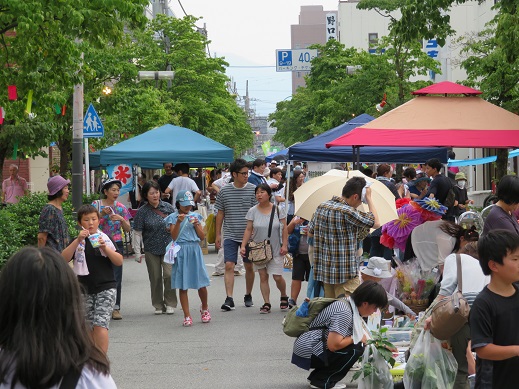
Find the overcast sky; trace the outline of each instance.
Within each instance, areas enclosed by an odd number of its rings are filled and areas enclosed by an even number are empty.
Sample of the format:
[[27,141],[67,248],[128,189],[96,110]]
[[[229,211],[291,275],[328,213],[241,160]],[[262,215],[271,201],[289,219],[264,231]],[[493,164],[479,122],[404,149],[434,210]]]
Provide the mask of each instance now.
[[[338,0],[180,0],[187,14],[203,18],[196,23],[200,28],[205,23],[211,43],[209,47],[211,54],[226,58],[230,65],[227,74],[236,81],[238,91],[241,96],[245,95],[246,80],[249,80],[249,95],[251,99],[251,107],[255,108],[258,116],[265,116],[274,111],[276,102],[283,100],[291,95],[291,79],[290,72],[275,72],[275,49],[290,49],[290,25],[297,24],[301,5],[323,5],[324,10],[338,10]],[[170,0],[169,4],[177,17],[183,17],[184,14],[178,0]]]

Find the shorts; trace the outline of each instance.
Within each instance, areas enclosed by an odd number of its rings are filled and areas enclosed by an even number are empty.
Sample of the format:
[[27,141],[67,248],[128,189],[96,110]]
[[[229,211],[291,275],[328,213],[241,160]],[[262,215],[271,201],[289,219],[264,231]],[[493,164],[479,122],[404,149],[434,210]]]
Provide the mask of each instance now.
[[324,289],[325,297],[334,298],[338,298],[341,294],[347,297],[351,295],[356,288],[360,285],[360,280],[358,276],[343,283],[341,284],[331,284],[323,283]]
[[296,254],[293,260],[292,280],[307,281],[309,280],[309,278],[311,267],[308,254]]
[[[229,239],[224,239],[223,245],[224,255],[224,262],[232,262],[236,264],[238,259],[238,250],[239,252],[241,246],[241,242],[239,242]],[[243,258],[243,262],[246,263],[250,263],[251,261],[245,258]]]
[[86,318],[92,327],[100,327],[109,329],[109,325],[116,298],[116,288],[105,290],[95,294],[85,294],[86,312]]
[[258,265],[253,265],[255,271],[261,270],[262,269],[266,269],[267,274],[274,275],[283,275],[284,271],[284,258],[280,256],[275,256],[272,260],[265,264],[257,266]]

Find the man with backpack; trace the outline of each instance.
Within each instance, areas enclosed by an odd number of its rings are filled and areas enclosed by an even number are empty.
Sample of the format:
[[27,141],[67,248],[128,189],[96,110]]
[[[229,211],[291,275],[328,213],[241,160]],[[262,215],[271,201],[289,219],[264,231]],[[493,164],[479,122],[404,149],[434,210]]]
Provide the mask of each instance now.
[[[323,309],[317,313],[312,308],[313,300],[309,303],[309,310],[306,317],[298,316],[299,312],[292,316],[292,321],[311,321],[307,330],[299,335],[294,344],[291,362],[297,366],[306,370],[314,369],[308,377],[310,388],[328,389],[332,388],[339,389],[346,388],[346,385],[338,382],[344,378],[350,369],[363,353],[367,337],[363,325],[363,317],[367,317],[378,309],[386,306],[388,302],[386,292],[381,285],[373,281],[366,281],[355,290],[349,299],[323,299],[331,301],[330,305],[318,304]],[[299,323],[286,323],[285,326],[296,327]]]

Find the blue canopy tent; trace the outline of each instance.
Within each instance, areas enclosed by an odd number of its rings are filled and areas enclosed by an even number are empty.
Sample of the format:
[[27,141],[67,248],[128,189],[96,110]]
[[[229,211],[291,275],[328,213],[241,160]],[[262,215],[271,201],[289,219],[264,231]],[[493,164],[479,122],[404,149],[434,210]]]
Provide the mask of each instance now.
[[[375,118],[367,114],[362,114],[355,118],[315,137],[304,142],[289,147],[288,155],[288,159],[292,161],[342,162],[354,162],[354,156],[351,146],[342,147],[326,148],[325,144],[350,131],[371,121]],[[380,147],[362,147],[360,158],[362,162],[371,163],[380,163],[384,162],[399,163],[422,163],[431,158],[437,158],[443,163],[447,163],[447,148],[443,147],[426,148]]]
[[211,166],[216,163],[231,162],[234,158],[232,149],[189,129],[169,124],[150,130],[142,134],[100,151],[100,165],[104,166],[127,162],[133,163],[146,168],[162,168],[164,162],[185,163],[201,166],[205,165]]
[[264,159],[268,162],[270,162],[275,159],[278,160],[286,160],[288,155],[288,148],[285,149],[269,155]]

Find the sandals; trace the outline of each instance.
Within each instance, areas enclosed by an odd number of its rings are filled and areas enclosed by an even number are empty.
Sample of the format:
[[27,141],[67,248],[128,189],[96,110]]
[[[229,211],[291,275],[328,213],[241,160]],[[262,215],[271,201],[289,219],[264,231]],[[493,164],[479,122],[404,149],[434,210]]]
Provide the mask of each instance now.
[[271,304],[269,303],[264,303],[262,307],[260,309],[260,313],[262,314],[266,314],[270,313],[271,309]]
[[289,307],[289,298],[290,297],[286,296],[280,298],[280,309],[283,311],[287,310]]
[[183,326],[185,327],[189,327],[193,325],[193,322],[191,317],[185,317],[184,321],[183,322]]

